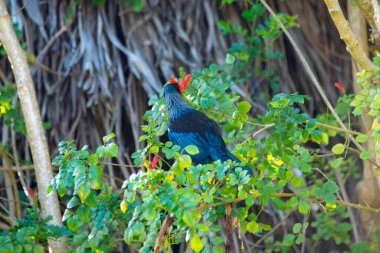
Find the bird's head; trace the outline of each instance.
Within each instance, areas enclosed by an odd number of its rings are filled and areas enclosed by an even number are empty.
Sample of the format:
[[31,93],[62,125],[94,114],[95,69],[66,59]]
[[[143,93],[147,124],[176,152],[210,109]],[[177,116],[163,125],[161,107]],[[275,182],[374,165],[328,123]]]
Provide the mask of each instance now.
[[189,74],[184,78],[180,78],[179,82],[175,77],[171,77],[166,83],[164,86],[164,94],[166,98],[166,95],[174,92],[179,93],[181,93],[185,91],[189,82],[191,81],[193,75]]

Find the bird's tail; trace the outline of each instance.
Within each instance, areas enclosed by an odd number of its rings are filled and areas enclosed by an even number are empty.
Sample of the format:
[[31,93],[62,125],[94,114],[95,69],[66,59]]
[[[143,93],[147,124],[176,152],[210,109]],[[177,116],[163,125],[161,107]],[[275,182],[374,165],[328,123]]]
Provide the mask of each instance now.
[[[242,162],[239,159],[234,156],[231,152],[227,150],[227,153],[228,159],[232,159],[230,160],[235,161],[239,163]],[[252,175],[253,173],[252,171],[249,167],[245,166],[237,166],[240,167],[244,170],[246,170],[248,174]]]

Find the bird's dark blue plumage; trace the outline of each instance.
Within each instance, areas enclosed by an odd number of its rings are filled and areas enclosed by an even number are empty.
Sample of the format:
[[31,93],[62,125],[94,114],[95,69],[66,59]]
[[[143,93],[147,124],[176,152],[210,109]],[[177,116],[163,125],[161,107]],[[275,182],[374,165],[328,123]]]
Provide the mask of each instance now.
[[[168,110],[169,125],[168,134],[170,141],[179,146],[183,149],[189,145],[195,145],[199,150],[199,154],[193,155],[192,160],[197,164],[205,164],[220,160],[223,162],[229,159],[238,162],[240,162],[231,152],[227,150],[226,145],[221,135],[221,130],[216,122],[208,117],[203,113],[192,108],[183,98],[176,83],[167,83],[164,88],[164,94],[166,101],[166,106]],[[242,168],[252,175],[252,170],[244,165]]]

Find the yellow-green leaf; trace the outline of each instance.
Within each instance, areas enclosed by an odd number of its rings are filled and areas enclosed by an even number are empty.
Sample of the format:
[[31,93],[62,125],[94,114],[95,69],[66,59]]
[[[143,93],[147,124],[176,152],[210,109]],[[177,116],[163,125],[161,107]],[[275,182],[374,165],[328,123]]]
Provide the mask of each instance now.
[[360,158],[360,159],[365,160],[369,159],[371,157],[372,153],[371,151],[365,151],[359,154]]
[[192,160],[190,156],[188,155],[183,155],[181,158],[180,156],[179,163],[182,168],[189,168],[191,166]]
[[194,249],[194,252],[198,253],[203,249],[204,245],[202,241],[201,240],[198,235],[195,235],[190,241],[190,246],[193,251]]
[[251,233],[253,234],[258,232],[259,230],[259,225],[256,223],[258,222],[252,221],[248,223],[247,226],[247,230]]
[[185,151],[190,155],[194,155],[199,154],[199,150],[197,146],[193,145],[189,145],[185,147]]
[[345,149],[345,145],[340,143],[333,146],[335,147],[332,148],[332,152],[337,155],[341,154],[343,153]]
[[343,162],[343,158],[340,158],[330,161],[330,165],[334,168],[338,168],[342,163]]
[[127,210],[127,202],[126,204],[125,200],[122,200],[120,204],[120,208],[123,213],[125,213]]
[[362,143],[367,141],[369,139],[368,135],[362,134],[360,135],[359,135],[355,138],[358,142]]

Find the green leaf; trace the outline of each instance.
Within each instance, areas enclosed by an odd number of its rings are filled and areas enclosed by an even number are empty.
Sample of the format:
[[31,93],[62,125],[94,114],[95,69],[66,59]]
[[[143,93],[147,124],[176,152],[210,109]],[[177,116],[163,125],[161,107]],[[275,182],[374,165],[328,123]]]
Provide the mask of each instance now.
[[89,155],[89,158],[88,156],[87,161],[90,166],[92,165],[96,165],[98,163],[99,157],[96,153],[94,154]]
[[70,230],[74,232],[78,229],[79,225],[79,221],[77,216],[74,215],[70,217],[67,221],[67,225]]
[[359,143],[363,143],[367,141],[369,139],[368,135],[362,134],[360,135],[359,135],[355,138]]
[[86,184],[81,184],[83,185],[79,186],[78,191],[78,195],[81,201],[81,203],[84,203],[87,197],[90,195],[91,191],[90,187]]
[[287,204],[290,206],[288,207],[296,208],[299,202],[297,197],[294,197],[290,198],[287,202]]
[[194,249],[194,252],[198,253],[203,249],[204,245],[203,243],[197,234],[192,238],[191,238],[190,242],[190,246],[193,251]]
[[159,151],[159,146],[153,146],[150,148],[150,152],[154,154],[157,154]]
[[308,213],[310,209],[310,205],[306,202],[302,200],[300,200],[299,203],[298,209],[301,214],[306,214]]
[[54,185],[50,184],[47,189],[47,193],[49,194],[53,189],[53,186]]
[[103,143],[105,144],[109,142],[110,140],[116,136],[114,133],[111,133],[103,137]]
[[89,183],[88,183],[91,189],[98,190],[100,190],[102,187],[102,179],[101,179],[103,172],[100,166],[91,166],[89,170]]
[[33,252],[34,253],[44,253],[45,251],[43,246],[41,245],[34,245]]
[[110,158],[115,157],[117,157],[118,151],[118,146],[114,143],[110,143],[106,145],[104,151],[104,155]]
[[73,208],[79,205],[80,203],[79,199],[75,196],[74,195],[68,203],[67,206],[68,210],[69,209]]
[[259,230],[259,225],[256,223],[258,222],[252,221],[247,224],[247,229],[250,233],[254,234],[258,232]]
[[334,181],[330,180],[323,185],[323,189],[327,192],[334,193],[338,192],[339,188],[338,186]]
[[184,155],[180,157],[179,162],[180,166],[183,168],[189,168],[191,166],[192,160],[190,156],[188,155]]
[[85,200],[85,204],[90,207],[94,207],[98,205],[97,200],[97,198],[94,192],[91,191],[91,192],[87,198]]
[[220,236],[215,236],[211,237],[211,242],[214,244],[219,245],[217,244],[222,244],[224,241],[224,237]]
[[189,145],[185,147],[185,151],[190,155],[194,155],[199,154],[199,150],[197,146],[193,145]]
[[65,221],[71,217],[74,213],[68,209],[66,209],[63,215],[62,220],[63,221]]
[[345,149],[346,146],[343,144],[339,143],[339,144],[334,145],[333,149],[332,147],[332,152],[337,155],[339,155],[343,153]]
[[336,169],[337,168],[342,164],[343,160],[343,158],[340,158],[330,161],[330,165],[334,168]]
[[96,151],[96,153],[100,159],[101,158],[104,156],[105,149],[105,146],[99,146]]
[[67,190],[67,187],[62,184],[64,183],[59,183],[57,189],[58,194],[61,198],[62,197],[66,194]]
[[226,56],[226,63],[232,65],[235,61],[235,56],[231,54],[228,53]]
[[77,209],[76,214],[81,221],[85,223],[90,220],[91,216],[91,211],[89,207],[85,205],[82,205]]
[[372,151],[365,151],[361,153],[360,153],[359,157],[361,158],[359,159],[365,160],[369,159],[370,157],[371,159]]
[[296,241],[294,242],[298,245],[301,244],[304,240],[305,238],[303,234],[299,234],[297,237]]
[[306,143],[308,141],[309,135],[308,131],[306,130],[302,131],[302,132],[300,136],[300,140],[304,143]]
[[250,108],[251,110],[251,104],[250,106],[249,102],[245,101],[240,102],[237,106],[237,110],[242,113],[246,113],[249,112]]
[[311,130],[316,128],[317,122],[317,120],[316,119],[312,119],[308,121],[306,127],[306,128]]
[[298,233],[301,231],[302,227],[303,227],[301,223],[296,223],[293,227],[293,233],[297,234]]
[[284,237],[283,242],[284,246],[285,246],[289,247],[293,245],[293,243],[295,236],[292,234],[288,234]]
[[292,187],[298,187],[302,185],[303,183],[302,179],[298,178],[299,177],[294,177],[291,182]]
[[327,193],[324,197],[325,202],[328,204],[334,204],[336,198],[334,194],[330,193]]
[[320,144],[321,140],[322,142],[323,137],[322,132],[318,130],[314,130],[316,129],[312,130],[311,134],[311,138],[313,142]]

